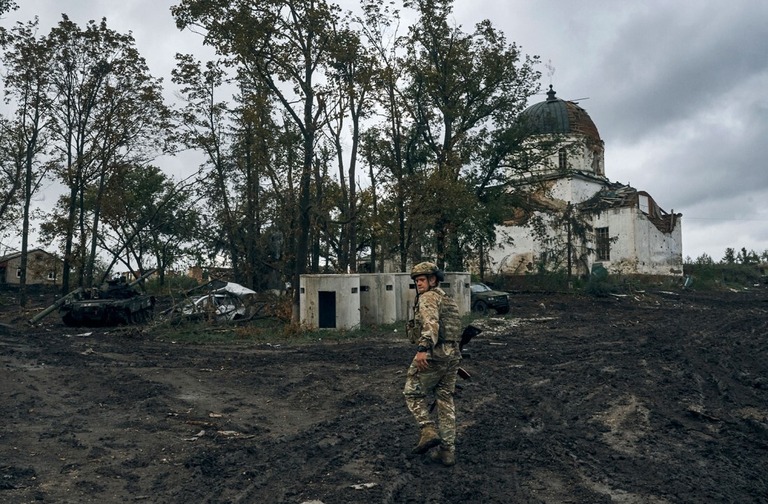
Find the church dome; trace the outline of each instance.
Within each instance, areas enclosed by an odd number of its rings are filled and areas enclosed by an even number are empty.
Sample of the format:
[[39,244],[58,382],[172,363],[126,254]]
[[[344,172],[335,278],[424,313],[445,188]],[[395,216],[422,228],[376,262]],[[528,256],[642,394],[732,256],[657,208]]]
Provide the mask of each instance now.
[[527,108],[520,114],[519,119],[530,135],[547,134],[579,134],[584,135],[597,142],[602,143],[598,130],[587,112],[575,102],[563,100],[555,97],[555,92],[550,84],[546,100],[535,104]]

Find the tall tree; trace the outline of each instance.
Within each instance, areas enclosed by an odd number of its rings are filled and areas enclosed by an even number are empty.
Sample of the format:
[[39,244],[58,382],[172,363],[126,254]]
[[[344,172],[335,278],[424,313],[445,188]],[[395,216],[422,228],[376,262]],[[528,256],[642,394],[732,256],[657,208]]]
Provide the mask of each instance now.
[[17,150],[17,142],[18,136],[13,122],[4,118],[0,118],[0,233],[12,232],[13,223],[17,222],[19,210],[17,205],[21,195],[20,191],[23,177],[23,165],[20,161]]
[[[357,271],[356,252],[358,248],[359,204],[357,192],[358,178],[358,157],[362,135],[362,121],[371,116],[373,107],[372,95],[375,87],[375,78],[378,73],[377,61],[371,50],[363,44],[360,34],[351,28],[350,24],[345,22],[337,31],[338,43],[332,53],[332,57],[327,107],[329,132],[336,154],[338,167],[340,196],[338,205],[340,230],[339,245],[337,250],[338,266],[341,271]],[[345,120],[348,116],[351,123],[347,132]],[[347,133],[349,142],[348,150],[345,143]]]
[[[195,205],[189,181],[175,183],[156,166],[123,165],[118,168],[109,180],[105,189],[102,207],[104,229],[99,235],[100,245],[131,271],[142,273],[149,269],[151,262],[156,267],[162,284],[167,271],[185,255],[191,256],[197,253],[194,244],[199,239],[200,215]],[[91,191],[91,199],[96,200],[96,193]]]
[[539,74],[533,67],[538,61],[537,57],[523,59],[515,44],[508,44],[503,34],[494,28],[489,20],[478,23],[471,34],[464,33],[459,26],[451,25],[452,0],[408,0],[405,5],[416,10],[418,19],[411,27],[406,43],[408,85],[406,92],[409,113],[417,124],[422,140],[430,151],[435,167],[428,183],[431,190],[424,196],[439,199],[439,204],[425,206],[426,218],[431,218],[435,224],[438,261],[453,269],[462,269],[463,263],[459,247],[459,228],[474,207],[472,188],[467,186],[465,177],[472,162],[484,162],[478,155],[483,143],[501,138],[490,133],[508,125],[510,119],[522,110],[528,97],[536,91]]
[[206,30],[205,43],[212,45],[222,54],[230,56],[253,81],[263,84],[273,93],[288,117],[300,132],[303,143],[298,205],[299,225],[295,251],[293,320],[299,321],[299,281],[307,266],[311,217],[311,184],[316,133],[320,125],[318,109],[322,109],[323,97],[316,94],[320,84],[318,74],[326,63],[335,43],[333,27],[337,22],[339,8],[322,0],[183,0],[171,9],[180,30],[196,24]]
[[[125,163],[145,164],[165,150],[169,121],[169,113],[162,100],[160,80],[151,77],[145,61],[137,51],[133,37],[110,30],[104,18],[98,23],[91,21],[82,30],[64,14],[62,20],[46,38],[52,55],[49,74],[53,87],[53,133],[55,144],[62,161],[58,174],[69,190],[64,245],[64,272],[61,289],[68,291],[70,286],[69,267],[73,264],[78,267],[78,283],[82,285],[93,281],[93,265],[95,261],[95,242],[88,246],[88,239],[97,240],[99,219],[98,200],[91,217],[90,229],[86,224],[85,189],[95,182],[97,198],[101,198],[109,177],[116,166]],[[75,238],[80,244],[74,249]]]
[[232,115],[227,102],[218,98],[226,93],[224,89],[228,82],[225,70],[220,62],[210,61],[203,64],[191,55],[176,54],[177,66],[172,72],[172,81],[181,86],[180,94],[184,104],[179,114],[181,130],[179,134],[182,144],[188,148],[201,151],[206,156],[201,175],[201,190],[209,204],[214,215],[218,216],[219,233],[223,236],[224,248],[237,275],[241,270],[241,254],[237,236],[241,222],[236,210],[238,195],[233,193],[233,179],[237,176],[234,164],[229,156],[229,152],[232,134],[231,127]]
[[[286,271],[286,262],[273,253],[272,240],[291,234],[296,222],[293,218],[284,219],[280,217],[286,215],[286,202],[295,201],[286,188],[284,181],[291,178],[292,168],[281,153],[287,150],[296,150],[296,145],[292,143],[285,145],[283,132],[275,119],[275,96],[263,83],[254,80],[240,68],[237,75],[238,93],[233,97],[236,104],[232,112],[232,129],[233,139],[230,153],[237,176],[235,180],[234,190],[239,202],[238,211],[240,220],[237,232],[238,243],[244,257],[243,272],[247,285],[255,289],[284,288],[284,276],[292,274]],[[288,194],[287,198],[281,196]]]
[[5,102],[16,106],[15,114],[10,128],[4,132],[9,151],[3,156],[17,166],[15,172],[20,174],[21,201],[22,205],[21,246],[20,268],[21,272],[19,301],[21,306],[27,305],[26,281],[32,200],[46,175],[47,167],[41,159],[41,154],[45,149],[47,137],[47,119],[50,109],[47,95],[50,84],[48,77],[48,54],[43,40],[37,38],[38,20],[25,24],[17,24],[4,38],[5,49],[2,59],[7,71],[5,78]]
[[429,224],[418,218],[413,218],[412,206],[418,203],[417,182],[428,156],[418,141],[419,137],[417,127],[406,113],[406,104],[402,90],[405,86],[405,68],[401,56],[403,39],[397,34],[400,19],[399,12],[382,0],[365,0],[362,5],[363,14],[358,21],[370,53],[375,59],[376,75],[371,81],[375,84],[375,99],[382,122],[367,128],[363,135],[363,156],[368,165],[372,187],[372,203],[376,208],[373,216],[375,233],[372,237],[372,260],[377,249],[381,249],[386,257],[393,255],[398,259],[400,271],[405,271],[408,260],[419,237],[429,229]]

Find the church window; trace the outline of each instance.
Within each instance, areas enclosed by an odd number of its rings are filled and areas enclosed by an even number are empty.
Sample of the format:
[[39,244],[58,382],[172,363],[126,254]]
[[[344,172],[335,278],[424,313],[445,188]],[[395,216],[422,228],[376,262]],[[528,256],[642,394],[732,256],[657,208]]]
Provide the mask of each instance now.
[[595,241],[596,249],[596,256],[597,260],[602,261],[610,260],[610,248],[609,227],[602,227],[600,228],[595,228],[596,242]]
[[594,173],[601,176],[604,175],[602,167],[600,161],[600,159],[597,153],[593,153],[592,164],[592,169]]
[[562,170],[567,170],[568,166],[567,165],[567,152],[565,148],[561,148],[558,152],[558,161],[559,169]]

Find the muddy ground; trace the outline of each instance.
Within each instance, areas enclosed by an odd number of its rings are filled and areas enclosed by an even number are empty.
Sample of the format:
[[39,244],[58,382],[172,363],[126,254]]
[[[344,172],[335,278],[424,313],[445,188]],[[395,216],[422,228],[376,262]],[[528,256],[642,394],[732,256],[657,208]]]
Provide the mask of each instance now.
[[316,341],[194,345],[176,342],[147,326],[106,330],[78,330],[65,327],[54,315],[31,329],[5,299],[4,320],[17,328],[0,330],[0,502],[9,503],[346,503],[768,503],[768,290],[763,286],[729,293],[639,292],[623,297],[593,297],[558,294],[514,293],[509,315],[476,320],[484,331],[469,346],[464,366],[473,376],[457,393],[458,432],[457,465],[447,469],[409,452],[418,434],[401,396],[407,366],[414,353],[401,332],[379,331],[373,336],[351,341]]

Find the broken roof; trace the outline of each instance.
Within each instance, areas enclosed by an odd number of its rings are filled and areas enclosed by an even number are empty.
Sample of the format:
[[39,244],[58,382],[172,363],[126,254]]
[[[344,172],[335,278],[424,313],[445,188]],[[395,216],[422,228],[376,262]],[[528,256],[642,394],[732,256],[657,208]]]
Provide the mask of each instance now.
[[[631,207],[639,208],[661,232],[668,233],[675,228],[677,220],[683,214],[668,213],[658,206],[651,196],[646,191],[639,191],[633,187],[616,182],[606,182],[602,188],[593,196],[579,205],[580,210],[596,213],[612,208]],[[648,201],[647,210],[639,207],[639,199],[641,195],[646,197]]]

